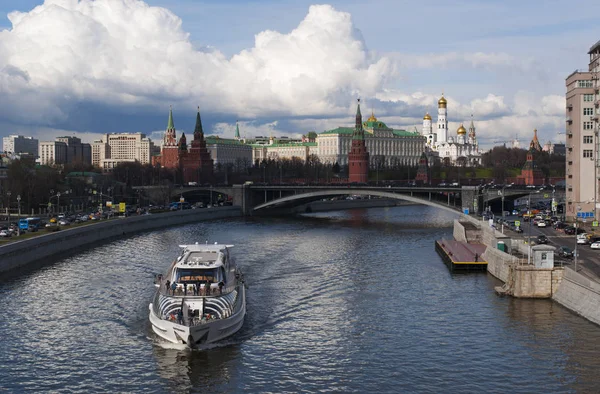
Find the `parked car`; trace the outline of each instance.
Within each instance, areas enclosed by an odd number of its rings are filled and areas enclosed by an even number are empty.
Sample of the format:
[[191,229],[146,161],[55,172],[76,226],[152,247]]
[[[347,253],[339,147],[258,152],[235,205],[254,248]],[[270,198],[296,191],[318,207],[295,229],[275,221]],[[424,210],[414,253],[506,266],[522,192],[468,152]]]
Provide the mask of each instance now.
[[545,228],[547,226],[545,221],[544,220],[540,220],[537,224],[538,229],[539,228],[543,228],[541,227]]
[[0,237],[6,238],[11,237],[11,233],[7,230],[9,229],[2,229],[4,230],[0,230]]
[[591,249],[600,249],[600,241],[595,241],[597,242],[594,242],[590,245]]
[[539,244],[547,244],[548,242],[548,238],[544,235],[539,235],[536,240],[536,243]]
[[560,246],[558,250],[557,249],[557,253],[560,257],[571,258],[575,255],[574,254],[573,251],[568,247],[564,246]]
[[583,237],[583,238],[578,237],[576,243],[577,241],[577,244],[583,245],[588,243],[588,242],[587,238]]

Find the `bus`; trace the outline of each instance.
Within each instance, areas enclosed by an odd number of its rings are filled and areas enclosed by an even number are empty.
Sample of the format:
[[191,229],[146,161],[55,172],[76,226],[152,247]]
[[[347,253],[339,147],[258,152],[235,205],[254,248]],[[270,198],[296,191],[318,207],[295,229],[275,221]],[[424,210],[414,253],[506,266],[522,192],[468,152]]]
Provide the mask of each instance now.
[[191,204],[188,202],[172,202],[169,207],[170,210],[172,211],[186,209],[191,209]]
[[29,218],[20,219],[19,224],[19,226],[20,230],[25,231],[37,231],[39,228],[41,224],[41,219],[38,217],[27,217]]

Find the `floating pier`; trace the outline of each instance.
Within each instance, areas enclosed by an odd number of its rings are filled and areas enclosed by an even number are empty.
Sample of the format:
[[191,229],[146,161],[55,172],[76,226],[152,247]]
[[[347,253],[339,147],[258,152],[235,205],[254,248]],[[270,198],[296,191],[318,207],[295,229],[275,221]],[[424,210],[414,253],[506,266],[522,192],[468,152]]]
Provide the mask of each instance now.
[[486,251],[486,246],[482,244],[475,244],[443,239],[435,242],[435,249],[452,272],[457,271],[487,271],[487,262],[483,260],[482,255]]

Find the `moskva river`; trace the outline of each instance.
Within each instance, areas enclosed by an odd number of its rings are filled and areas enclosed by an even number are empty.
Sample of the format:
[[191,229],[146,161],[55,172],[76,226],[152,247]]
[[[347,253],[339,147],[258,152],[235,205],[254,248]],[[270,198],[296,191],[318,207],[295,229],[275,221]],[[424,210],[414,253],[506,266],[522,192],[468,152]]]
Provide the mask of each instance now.
[[[451,236],[454,215],[420,205],[314,214],[296,218],[258,218],[208,222],[156,231],[118,240],[60,260],[16,279],[4,279],[0,284],[0,391],[99,392],[209,392],[213,393],[264,392],[448,393],[515,392],[539,393],[600,391],[600,328],[548,300],[521,300],[497,297],[493,289],[499,283],[488,274],[451,275],[434,250],[434,239]],[[178,244],[197,242],[235,243],[233,254],[245,273],[248,285],[248,315],[242,330],[227,341],[205,351],[182,350],[162,344],[152,333],[147,320],[148,306],[154,291],[153,274],[164,271],[179,252]]]

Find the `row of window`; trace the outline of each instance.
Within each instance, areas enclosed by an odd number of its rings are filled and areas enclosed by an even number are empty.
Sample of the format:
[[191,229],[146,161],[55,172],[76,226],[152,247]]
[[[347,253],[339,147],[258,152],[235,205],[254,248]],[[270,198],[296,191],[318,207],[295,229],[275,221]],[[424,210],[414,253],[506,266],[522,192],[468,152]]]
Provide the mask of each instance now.
[[594,94],[584,94],[583,97],[583,101],[586,102],[593,102],[594,100]]
[[593,115],[593,108],[583,108],[583,114],[584,116],[589,115],[589,116]]
[[583,158],[592,158],[593,156],[593,150],[583,150]]
[[590,80],[581,80],[577,81],[577,87],[580,88],[592,88],[593,86],[593,82]]

